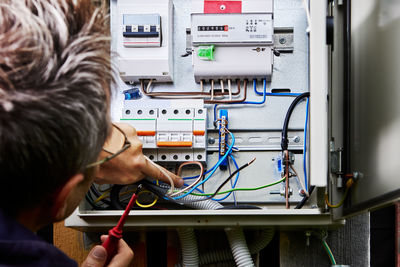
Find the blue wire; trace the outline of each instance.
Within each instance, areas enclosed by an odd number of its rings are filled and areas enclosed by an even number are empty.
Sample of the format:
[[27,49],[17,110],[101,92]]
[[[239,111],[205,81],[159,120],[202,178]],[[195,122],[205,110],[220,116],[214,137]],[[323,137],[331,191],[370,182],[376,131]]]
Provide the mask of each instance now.
[[[259,102],[249,101],[240,102],[236,103],[226,104],[220,104],[223,105],[240,104],[253,104],[260,105],[265,103],[266,99],[266,97],[268,94],[266,91],[266,81],[264,78],[263,83],[263,91],[261,94],[263,95],[263,100]],[[214,111],[214,123],[217,119],[217,108],[218,104],[215,104],[213,109]],[[257,91],[257,87],[256,80],[254,80],[253,83],[254,91],[257,93],[261,93],[259,92]]]
[[213,110],[214,108],[214,122],[218,121],[217,120],[217,114],[216,116],[217,110],[217,106],[219,105],[215,104]]
[[[300,95],[300,93],[266,93],[267,96],[295,96],[293,97]],[[264,95],[264,92],[259,92],[256,87],[255,85],[254,90],[255,94],[260,95]]]
[[[265,103],[266,99],[267,92],[266,91],[266,79],[264,79],[263,82],[263,91],[262,96],[263,94],[263,100],[261,101],[246,101],[242,102],[232,103],[230,104],[251,104],[260,105]],[[255,79],[253,82],[253,85],[255,92],[259,92],[257,90],[257,83]]]
[[[224,200],[230,196],[232,192],[232,191],[228,193],[228,194],[221,198],[217,199],[213,198],[212,200],[216,201],[220,201]],[[235,182],[232,184],[231,185],[232,188],[235,188],[237,184],[239,177],[239,172],[238,172],[235,179]],[[236,169],[239,169],[239,167],[236,161],[232,155],[229,155],[230,159],[232,159],[232,160],[234,164]],[[234,200],[236,203],[235,194],[233,195],[235,200]]]
[[205,183],[206,181],[210,179],[210,178],[215,172],[218,168],[221,163],[226,159],[231,152],[235,142],[235,138],[232,133],[229,132],[230,135],[232,140],[231,139],[231,144],[230,144],[226,153],[223,157],[221,157],[217,163],[211,170],[210,174],[203,180],[187,192],[179,196],[173,197],[174,200],[180,199],[185,197],[191,193],[197,188],[201,185]]
[[[253,86],[255,94],[264,96],[263,101],[257,102],[249,101],[234,103],[230,103],[233,104],[261,104],[265,103],[266,97],[267,96],[284,96],[295,97],[300,95],[302,93],[270,93],[266,92],[266,81],[264,78],[263,83],[263,92],[259,92],[257,89],[256,82],[256,80],[253,81]],[[218,104],[215,104],[213,110],[214,108],[214,123],[217,119],[217,108]]]
[[302,93],[267,93],[267,96],[290,96],[295,97],[300,95]]
[[[233,197],[234,205],[237,206],[236,192],[234,190],[233,192]],[[231,154],[228,160],[228,162],[229,174],[231,175],[230,163],[229,162],[231,161],[229,161],[231,158]],[[234,184],[231,178],[230,182],[232,190],[234,188]],[[239,171],[237,174],[239,175]]]
[[[239,167],[236,161],[232,155],[230,155],[230,157],[232,160],[234,164],[236,169],[239,169]],[[235,188],[237,184],[239,176],[239,173],[238,173],[234,183],[233,186],[233,188]]]
[[[196,188],[196,192],[197,191],[200,193],[204,194],[204,191],[200,190],[202,189]],[[188,184],[184,183],[184,186],[187,186],[185,187],[190,186]]]
[[307,98],[306,107],[306,114],[304,130],[304,139],[303,144],[304,142],[303,153],[303,167],[305,183],[305,188],[308,193],[308,187],[307,168],[307,160],[306,156],[307,146],[307,131],[308,125],[309,107],[309,98]]

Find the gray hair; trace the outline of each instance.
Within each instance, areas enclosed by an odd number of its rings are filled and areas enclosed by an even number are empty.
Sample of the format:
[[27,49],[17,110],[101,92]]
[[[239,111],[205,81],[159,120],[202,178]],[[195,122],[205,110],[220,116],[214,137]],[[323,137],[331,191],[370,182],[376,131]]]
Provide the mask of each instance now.
[[94,9],[89,0],[6,0],[0,2],[0,188],[4,189],[0,197],[0,208],[19,210],[40,203],[44,197],[53,193],[59,188],[73,175],[86,172],[86,166],[96,160],[109,132],[110,119],[108,114],[110,94],[110,83],[114,83],[113,74],[111,70],[109,28],[105,8]]

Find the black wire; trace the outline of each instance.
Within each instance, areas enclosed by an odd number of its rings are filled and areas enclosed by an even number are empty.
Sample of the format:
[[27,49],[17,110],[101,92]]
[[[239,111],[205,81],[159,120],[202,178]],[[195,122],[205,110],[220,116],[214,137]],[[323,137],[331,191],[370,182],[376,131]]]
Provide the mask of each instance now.
[[123,185],[114,185],[111,190],[110,193],[110,206],[115,209],[119,210],[123,210],[125,209],[123,204],[121,202],[119,197],[121,189],[125,186]]
[[289,141],[288,140],[288,126],[291,114],[296,106],[302,99],[310,96],[310,94],[309,92],[305,92],[296,97],[290,105],[285,118],[282,130],[282,132],[281,147],[283,151],[287,150]]
[[144,179],[140,182],[146,187],[146,189],[150,191],[157,196],[162,199],[162,198],[167,197],[166,194],[168,191],[170,187],[161,183],[158,185],[155,184],[148,180]]
[[[228,170],[230,175],[232,174],[230,164],[230,160],[231,160],[229,156],[227,159]],[[237,206],[236,196],[234,191],[232,192],[234,201],[234,205]],[[233,185],[232,180],[230,180],[231,182],[231,188]]]
[[97,198],[100,197],[100,193],[96,190],[95,186],[92,184],[90,188],[90,190]]
[[[309,198],[310,197],[305,196],[304,196],[302,200],[298,203],[294,209],[300,209],[302,208]],[[309,192],[309,196],[311,196],[312,193],[315,187],[316,186],[311,186]]]
[[247,167],[252,163],[254,162],[255,158],[254,159],[247,163],[246,163],[233,172],[218,188],[213,194],[213,195],[207,197],[203,199],[202,200],[202,201],[214,198],[226,183],[227,183],[239,172],[243,169]]

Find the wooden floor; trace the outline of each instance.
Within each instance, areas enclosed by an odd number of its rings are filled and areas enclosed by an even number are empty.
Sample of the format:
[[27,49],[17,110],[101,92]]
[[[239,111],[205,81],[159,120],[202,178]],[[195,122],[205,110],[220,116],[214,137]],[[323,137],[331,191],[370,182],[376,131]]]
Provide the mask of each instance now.
[[[84,241],[84,233],[64,226],[64,222],[60,222],[53,225],[53,244],[79,264],[83,262],[89,253],[92,247],[101,243],[96,241],[92,242]],[[140,232],[130,233],[124,233],[124,239],[131,247],[134,252],[134,258],[131,267],[147,267],[147,261],[146,238],[146,232]],[[168,242],[166,248],[157,247],[157,251],[164,250],[167,264],[168,267],[173,267],[178,261],[178,256],[179,251],[177,245],[176,235],[168,235],[170,242]],[[94,233],[90,240],[99,240],[99,234]],[[157,240],[152,240],[153,245]],[[93,234],[89,233],[86,236]],[[86,244],[90,243],[89,246]]]
[[78,262],[78,264],[81,264],[87,256],[90,250],[86,250],[84,245],[83,238],[83,233],[64,226],[64,222],[58,222],[53,225],[53,239],[54,245],[64,252],[71,258]]

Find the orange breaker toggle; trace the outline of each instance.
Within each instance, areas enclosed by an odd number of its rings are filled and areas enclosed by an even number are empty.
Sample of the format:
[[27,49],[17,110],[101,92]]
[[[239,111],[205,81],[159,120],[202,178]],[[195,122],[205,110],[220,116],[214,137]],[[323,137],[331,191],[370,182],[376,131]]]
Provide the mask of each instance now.
[[193,144],[192,141],[159,141],[158,143],[157,141],[157,146],[160,147],[192,147]]

